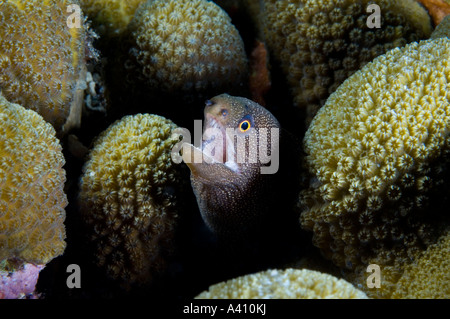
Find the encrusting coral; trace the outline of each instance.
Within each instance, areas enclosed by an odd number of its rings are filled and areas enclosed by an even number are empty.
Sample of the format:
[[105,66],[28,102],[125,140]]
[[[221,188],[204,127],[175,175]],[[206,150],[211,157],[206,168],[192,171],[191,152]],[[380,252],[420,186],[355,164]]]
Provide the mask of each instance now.
[[171,158],[171,149],[177,141],[171,135],[176,126],[173,122],[162,117],[148,114],[138,114],[125,117],[113,124],[99,136],[84,167],[80,184],[79,205],[90,235],[90,240],[94,246],[97,264],[105,269],[108,276],[124,284],[149,283],[153,280],[153,276],[164,269],[166,256],[171,250],[177,216],[176,206],[179,183],[177,169]]
[[236,278],[231,280],[210,286],[208,290],[199,294],[195,299],[368,299],[365,294],[346,281],[327,274],[315,271],[303,269],[287,269],[283,270],[269,270]]
[[35,290],[39,275],[40,271],[45,267],[41,265],[36,266],[36,265],[29,263],[27,263],[12,272],[8,271],[3,271],[0,266],[0,299],[21,299],[19,298],[35,299],[39,296]]
[[204,0],[183,1],[170,1],[154,0],[140,6],[129,27],[132,31],[134,44],[130,52],[130,60],[127,64],[132,80],[138,75],[140,80],[147,84],[147,89],[161,90],[166,92],[204,98],[215,95],[214,92],[219,93],[241,90],[245,83],[248,71],[247,60],[243,42],[237,30],[232,24],[228,15],[218,6],[212,2]]
[[1,36],[0,45],[0,88],[4,97],[11,102],[20,104],[39,113],[59,131],[66,122],[71,112],[80,112],[81,108],[75,103],[82,103],[75,97],[83,90],[78,90],[85,78],[85,29],[82,16],[79,26],[69,27],[67,7],[78,2],[65,0],[61,1],[49,0],[42,1],[34,0],[1,0],[0,5],[0,32]]
[[80,0],[80,3],[83,10],[93,22],[96,29],[102,34],[112,36],[117,36],[123,34],[127,28],[128,25],[133,17],[136,10],[140,4],[145,2],[148,0]]
[[19,105],[8,102],[5,98],[0,95],[0,172],[0,264],[4,262],[18,264],[25,263],[31,263],[43,265],[64,252],[65,246],[65,208],[68,202],[63,189],[66,178],[63,168],[65,161],[62,154],[62,149],[51,125],[44,121],[42,117],[32,110],[28,110]]
[[444,206],[448,193],[445,182],[448,177],[450,142],[448,135],[450,119],[449,87],[450,79],[450,40],[446,38],[411,43],[403,48],[394,49],[379,57],[349,78],[330,97],[314,118],[305,136],[306,165],[312,175],[309,189],[302,192],[301,205],[304,209],[301,216],[301,223],[304,228],[313,231],[313,243],[321,249],[324,255],[340,267],[359,273],[365,273],[367,265],[373,263],[385,267],[393,267],[401,275],[403,266],[413,260],[439,236],[440,224],[448,223]]
[[[430,19],[425,9],[413,0],[394,1],[386,0],[371,1],[335,0],[264,0],[262,16],[265,38],[275,60],[279,61],[292,91],[294,104],[305,111],[307,125],[332,92],[349,76],[376,57],[395,47],[401,47],[408,43],[429,37],[432,31]],[[368,22],[372,11],[367,12],[368,4],[377,4],[381,11],[380,28],[368,28]]]
[[437,243],[432,245],[413,263],[407,266],[400,280],[397,282],[395,290],[391,297],[396,298],[410,299],[414,298],[431,299],[450,299],[450,230],[447,230]]

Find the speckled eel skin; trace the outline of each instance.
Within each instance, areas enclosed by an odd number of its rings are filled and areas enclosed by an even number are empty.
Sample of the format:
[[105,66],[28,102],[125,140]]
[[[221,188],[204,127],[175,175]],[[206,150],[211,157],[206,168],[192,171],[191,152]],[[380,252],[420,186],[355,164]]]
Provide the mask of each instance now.
[[[183,159],[191,171],[191,183],[203,218],[208,227],[220,236],[236,236],[252,230],[259,222],[266,209],[266,204],[262,198],[267,195],[268,187],[273,174],[277,171],[276,155],[278,154],[279,138],[279,122],[270,112],[258,104],[248,99],[223,94],[206,101],[203,137],[201,149],[189,144],[184,146]],[[264,156],[271,150],[270,156]]]

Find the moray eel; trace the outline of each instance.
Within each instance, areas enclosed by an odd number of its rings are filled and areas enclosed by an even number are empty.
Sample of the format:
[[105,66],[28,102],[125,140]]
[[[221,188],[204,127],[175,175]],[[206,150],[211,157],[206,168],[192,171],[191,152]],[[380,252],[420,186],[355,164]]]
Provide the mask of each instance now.
[[243,235],[248,235],[261,226],[267,215],[269,206],[267,201],[272,197],[271,182],[278,169],[279,139],[279,122],[268,110],[249,99],[222,94],[205,102],[203,136],[200,149],[190,144],[183,144],[182,160],[188,165],[191,172],[191,182],[202,217],[208,227],[218,236],[235,237]]

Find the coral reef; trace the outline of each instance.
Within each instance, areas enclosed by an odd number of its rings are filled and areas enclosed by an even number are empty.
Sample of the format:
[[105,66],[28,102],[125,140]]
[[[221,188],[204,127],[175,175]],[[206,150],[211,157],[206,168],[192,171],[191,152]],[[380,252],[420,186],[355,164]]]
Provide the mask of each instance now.
[[218,6],[212,2],[201,0],[163,1],[150,1],[139,7],[130,25],[135,43],[130,51],[131,60],[126,62],[133,82],[138,74],[139,80],[147,84],[147,90],[152,89],[179,94],[184,94],[205,99],[218,93],[242,90],[248,75],[247,59],[242,40],[236,28],[232,25],[229,16]]
[[[99,298],[184,300],[194,298],[450,298],[450,217],[447,212],[450,195],[450,50],[449,27],[450,0],[85,0],[0,0],[0,223],[0,298],[91,299]],[[253,110],[254,101],[264,106],[276,119],[280,139],[270,139],[270,154],[277,159],[266,164],[237,157],[236,161],[226,156],[257,149],[264,152],[260,136],[243,145],[253,128],[267,128],[268,118]],[[176,163],[190,154],[185,146],[181,157],[171,152],[191,143],[193,152],[224,163]],[[370,285],[372,263],[380,267],[379,287]],[[194,141],[184,134],[180,142],[178,125],[194,133]],[[369,7],[373,3],[381,9],[380,21]],[[238,136],[223,134],[225,128],[238,128]],[[277,168],[276,174],[260,174],[270,168]],[[204,114],[203,131],[198,125]],[[380,22],[380,29],[369,24]]]
[[253,274],[247,275],[221,283],[210,286],[208,290],[201,293],[195,298],[200,299],[304,299],[367,299],[366,295],[344,280],[324,273],[310,270],[288,269],[284,270],[269,270]]
[[362,274],[370,263],[397,269],[400,276],[404,265],[417,258],[418,254],[435,241],[440,231],[440,223],[448,223],[443,204],[448,196],[446,184],[450,147],[448,129],[450,105],[448,99],[450,43],[448,37],[411,44],[401,49],[394,49],[374,60],[344,82],[318,112],[305,136],[306,164],[312,176],[309,189],[305,190],[301,198],[302,208],[301,225],[314,233],[313,241],[322,251],[324,255],[340,267]]
[[136,10],[140,4],[146,2],[146,0],[80,0],[80,3],[83,10],[93,22],[96,29],[99,33],[110,37],[122,35],[126,31],[127,27],[134,15]]
[[170,251],[177,217],[176,204],[179,181],[177,170],[171,158],[171,148],[178,141],[170,135],[177,126],[169,120],[159,116],[146,114],[139,114],[132,116],[127,116],[113,124],[98,137],[85,165],[80,183],[79,205],[90,235],[89,241],[95,246],[96,262],[98,266],[105,268],[108,276],[125,284],[150,283],[155,275],[163,269],[167,255]]
[[442,21],[436,28],[431,35],[430,38],[433,39],[444,37],[450,38],[450,15],[448,16],[446,16]]
[[[420,39],[428,38],[432,31],[429,15],[415,0],[395,1],[381,0],[377,1],[325,0],[285,0],[281,1],[265,0],[263,8],[264,32],[267,43],[275,59],[280,63],[292,91],[295,105],[305,110],[307,126],[332,92],[348,77],[368,62],[389,50]],[[383,12],[380,28],[369,28],[366,23],[370,14],[366,12],[367,6],[372,3],[378,4]]]
[[410,299],[414,298],[437,299],[450,299],[450,293],[450,229],[448,229],[441,237],[437,243],[432,245],[414,262],[407,266],[402,276],[396,284],[396,288],[391,298],[403,298]]
[[63,189],[65,181],[65,172],[62,168],[65,162],[59,142],[55,136],[55,131],[50,124],[45,122],[42,117],[32,110],[28,110],[19,105],[11,103],[0,95],[0,118],[2,124],[0,128],[0,262],[12,260],[37,264],[45,264],[64,252],[65,246],[65,208],[67,204],[67,199]]

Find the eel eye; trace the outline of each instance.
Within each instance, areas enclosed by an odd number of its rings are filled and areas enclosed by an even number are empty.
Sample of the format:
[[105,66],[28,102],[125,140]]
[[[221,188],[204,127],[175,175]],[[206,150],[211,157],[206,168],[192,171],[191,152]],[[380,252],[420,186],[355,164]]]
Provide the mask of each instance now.
[[239,125],[239,130],[243,133],[247,132],[251,127],[251,124],[249,120],[243,120]]
[[221,110],[221,114],[224,118],[225,117],[228,115],[228,110],[224,109]]

